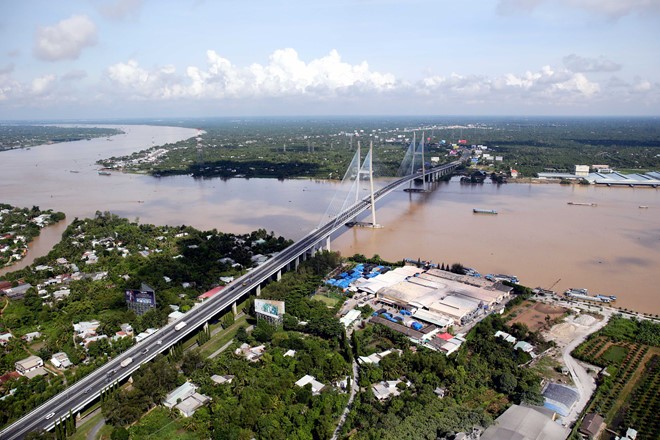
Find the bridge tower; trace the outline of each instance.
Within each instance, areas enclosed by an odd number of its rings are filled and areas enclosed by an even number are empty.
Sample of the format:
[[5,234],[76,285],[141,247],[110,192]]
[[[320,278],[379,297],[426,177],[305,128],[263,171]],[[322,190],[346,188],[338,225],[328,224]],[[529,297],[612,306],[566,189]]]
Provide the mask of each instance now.
[[377,224],[375,210],[376,212],[375,203],[374,189],[373,178],[373,141],[370,142],[369,159],[369,171],[370,189],[371,207],[372,215],[372,219],[371,228],[381,228],[381,225]]

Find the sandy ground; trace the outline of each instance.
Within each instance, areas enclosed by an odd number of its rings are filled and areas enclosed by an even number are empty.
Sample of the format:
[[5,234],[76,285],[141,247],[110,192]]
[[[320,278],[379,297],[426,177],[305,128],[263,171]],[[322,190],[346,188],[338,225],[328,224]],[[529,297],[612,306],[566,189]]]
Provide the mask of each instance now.
[[572,409],[569,415],[564,418],[564,425],[568,426],[576,420],[581,412],[587,404],[596,387],[595,379],[588,373],[585,365],[572,357],[570,353],[587,338],[588,335],[597,331],[607,323],[607,319],[598,320],[588,315],[581,315],[576,317],[572,316],[568,317],[565,321],[552,327],[545,335],[546,339],[555,341],[562,353],[562,358],[571,376],[580,397],[577,403]]
[[509,321],[508,324],[510,325],[517,322],[523,323],[532,331],[537,331],[543,327],[546,323],[544,317],[549,316],[551,320],[560,317],[568,310],[562,307],[543,303],[532,303],[523,309],[519,311],[517,316]]

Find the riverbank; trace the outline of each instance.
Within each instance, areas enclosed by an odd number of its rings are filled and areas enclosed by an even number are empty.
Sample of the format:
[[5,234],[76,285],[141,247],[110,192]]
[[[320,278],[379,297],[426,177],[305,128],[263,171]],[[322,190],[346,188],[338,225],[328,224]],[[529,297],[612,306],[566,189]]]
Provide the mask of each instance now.
[[[610,188],[581,185],[532,184],[500,185],[462,185],[454,181],[428,183],[429,192],[417,194],[396,191],[377,205],[377,220],[384,228],[377,230],[359,228],[342,230],[332,237],[332,247],[345,254],[379,255],[389,261],[405,255],[446,263],[468,262],[484,273],[515,273],[525,285],[548,287],[560,279],[554,290],[585,287],[590,291],[618,296],[617,306],[660,314],[660,304],[652,301],[656,273],[660,273],[660,238],[657,234],[656,210],[660,208],[660,191],[617,191]],[[341,205],[347,192],[341,193],[342,185],[335,181],[311,179],[194,179],[189,176],[156,177],[115,172],[110,176],[98,176],[98,158],[124,155],[143,149],[145,145],[163,145],[196,135],[196,130],[170,127],[124,126],[126,134],[111,137],[112,143],[102,139],[3,152],[0,170],[7,183],[0,187],[0,200],[19,206],[37,205],[65,212],[69,219],[93,217],[97,211],[110,211],[124,217],[154,224],[190,225],[200,229],[244,233],[260,228],[297,240],[319,225],[333,199]],[[44,247],[44,255],[60,239],[61,232],[52,235],[49,248],[43,236],[33,244]],[[498,216],[478,216],[473,214],[474,207],[497,210]],[[598,208],[580,209],[567,205],[567,201],[596,203]],[[388,179],[378,179],[376,189],[386,184]]]
[[25,260],[33,240],[39,237],[43,229],[61,222],[65,219],[65,214],[61,212],[54,212],[50,210],[41,211],[37,205],[30,208],[22,208],[0,203],[0,274]]

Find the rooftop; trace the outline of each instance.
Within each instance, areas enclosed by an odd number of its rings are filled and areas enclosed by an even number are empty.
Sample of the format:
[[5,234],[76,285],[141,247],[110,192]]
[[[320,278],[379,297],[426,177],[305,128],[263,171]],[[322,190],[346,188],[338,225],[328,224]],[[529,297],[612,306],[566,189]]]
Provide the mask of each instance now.
[[568,437],[570,430],[558,424],[535,408],[516,405],[512,405],[499,417],[495,421],[481,436],[481,440],[563,440]]
[[579,399],[579,393],[573,388],[564,385],[553,383],[549,383],[542,395],[545,397],[545,407],[553,410],[563,416],[567,416],[572,408]]
[[305,375],[295,383],[298,387],[303,387],[308,384],[311,384],[313,394],[316,395],[320,394],[321,390],[326,386],[318,381],[313,376],[309,375]]

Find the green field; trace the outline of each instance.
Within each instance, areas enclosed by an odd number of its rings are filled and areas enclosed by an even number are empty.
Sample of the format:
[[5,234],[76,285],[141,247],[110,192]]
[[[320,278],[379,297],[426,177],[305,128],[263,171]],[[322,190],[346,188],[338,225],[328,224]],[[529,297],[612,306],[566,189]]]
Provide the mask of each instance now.
[[184,429],[184,421],[180,417],[172,419],[170,416],[170,412],[167,408],[158,407],[145,416],[136,424],[129,429],[130,433],[130,438],[134,440],[145,440],[150,439],[167,440],[171,439],[184,440],[197,440],[202,438],[195,433]]
[[312,296],[312,298],[310,299],[317,300],[323,302],[329,306],[330,307],[334,307],[338,302],[343,301],[340,299],[332,296],[320,295],[319,294]]
[[628,349],[624,347],[616,345],[612,345],[602,354],[602,358],[609,362],[618,364],[622,362],[626,357],[628,353]]

